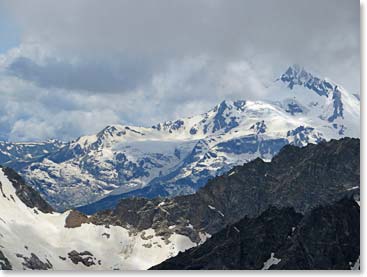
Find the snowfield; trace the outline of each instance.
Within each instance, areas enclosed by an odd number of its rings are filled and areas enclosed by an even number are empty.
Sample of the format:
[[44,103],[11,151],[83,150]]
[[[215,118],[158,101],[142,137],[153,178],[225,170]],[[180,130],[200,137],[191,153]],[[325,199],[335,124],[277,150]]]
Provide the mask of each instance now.
[[[62,213],[44,213],[35,208],[29,208],[16,196],[16,192],[12,184],[0,168],[0,179],[2,190],[0,196],[0,250],[9,261],[13,269],[18,270],[29,269],[26,265],[26,259],[35,255],[46,268],[56,270],[110,270],[114,269],[129,270],[140,270],[147,269],[175,255],[180,251],[196,246],[189,238],[178,234],[173,234],[168,241],[156,235],[154,229],[149,229],[135,233],[125,228],[114,226],[99,226],[91,224],[84,224],[80,227],[74,228],[65,228],[65,220],[70,211]],[[68,255],[74,250],[80,253],[88,251],[83,257],[87,257],[94,264],[87,266],[80,262],[74,263]],[[4,264],[0,258],[0,270]]]

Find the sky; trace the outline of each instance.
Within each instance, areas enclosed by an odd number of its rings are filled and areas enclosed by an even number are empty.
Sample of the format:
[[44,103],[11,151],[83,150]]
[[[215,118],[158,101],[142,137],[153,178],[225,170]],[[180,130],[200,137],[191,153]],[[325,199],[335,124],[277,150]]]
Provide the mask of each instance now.
[[12,0],[0,0],[0,140],[19,141],[36,141],[50,139],[72,140],[81,135],[96,133],[109,124],[123,124],[149,126],[164,121],[205,112],[223,100],[249,99],[254,100],[266,99],[268,92],[263,88],[284,72],[290,64],[298,64],[321,77],[328,77],[353,93],[360,93],[360,35],[359,0],[194,0],[111,0],[107,1],[89,0],[34,0],[30,1]]

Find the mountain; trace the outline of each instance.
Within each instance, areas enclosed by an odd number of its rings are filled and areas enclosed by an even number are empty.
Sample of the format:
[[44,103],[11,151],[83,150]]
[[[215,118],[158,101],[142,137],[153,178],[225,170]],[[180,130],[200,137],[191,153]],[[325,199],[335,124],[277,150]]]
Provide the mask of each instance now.
[[342,270],[359,269],[360,243],[360,207],[353,199],[344,199],[330,205],[317,207],[303,215],[295,212],[293,208],[269,208],[258,217],[252,218],[247,217],[215,234],[203,244],[185,251],[152,268],[156,270],[263,270]]
[[12,164],[31,185],[58,211],[80,206],[80,210],[90,213],[100,210],[114,207],[120,199],[135,196],[151,198],[191,194],[195,192],[209,180],[226,172],[234,166],[259,158],[268,161],[284,146],[288,144],[303,146],[309,143],[316,143],[334,138],[351,137],[359,137],[359,128],[360,103],[358,98],[348,92],[339,85],[327,79],[317,77],[297,66],[290,66],[270,87],[264,88],[269,99],[262,101],[239,100],[222,102],[206,113],[195,116],[157,124],[149,128],[143,127],[116,125],[108,126],[95,135],[83,136],[35,160],[26,163],[16,162]]
[[174,233],[168,240],[155,234],[154,229],[148,228],[140,233],[126,228],[115,226],[99,226],[91,224],[75,225],[76,218],[84,218],[81,214],[71,211],[60,213],[55,212],[39,195],[36,191],[26,185],[14,171],[8,168],[0,168],[0,270],[81,270],[92,269],[96,270],[135,269],[146,269],[172,256],[185,249],[196,245],[187,237]]
[[[69,210],[63,213],[56,212],[40,197],[38,192],[27,186],[20,176],[8,168],[0,168],[0,269],[52,269],[56,270],[99,269],[148,269],[190,248],[204,244],[210,258],[215,252],[212,247],[218,245],[218,257],[228,250],[241,261],[242,255],[236,256],[244,246],[257,250],[248,252],[248,262],[254,261],[253,267],[266,266],[272,269],[276,262],[280,268],[322,268],[345,269],[347,260],[351,268],[357,265],[356,259],[359,254],[359,226],[359,208],[348,199],[352,198],[359,199],[360,166],[359,161],[360,144],[358,139],[345,138],[340,140],[310,144],[305,147],[286,146],[269,163],[258,159],[234,168],[229,172],[210,181],[194,194],[161,199],[130,198],[121,200],[116,208],[87,216],[75,210]],[[195,252],[190,250],[176,257],[182,262],[181,255],[190,255],[185,266],[191,267],[191,253]],[[222,265],[222,260],[213,258],[211,266]],[[239,241],[243,241],[239,248],[230,248]],[[236,235],[238,230],[247,236]],[[197,267],[202,265],[195,260]],[[307,248],[307,255],[302,251]]]
[[211,180],[194,194],[165,199],[159,198],[150,199],[142,198],[134,198],[122,199],[115,208],[109,210],[97,212],[89,217],[89,221],[99,225],[110,224],[120,225],[124,227],[132,227],[139,231],[152,227],[159,234],[167,236],[175,232],[190,237],[192,241],[201,242],[203,233],[211,235],[219,231],[226,225],[235,223],[245,216],[256,217],[272,206],[280,208],[287,207],[292,207],[298,212],[304,213],[318,206],[334,202],[346,197],[358,197],[360,180],[360,150],[359,139],[344,138],[340,140],[333,140],[316,144],[310,144],[302,148],[290,145],[286,146],[269,162],[265,162],[259,158],[234,168],[228,172]]

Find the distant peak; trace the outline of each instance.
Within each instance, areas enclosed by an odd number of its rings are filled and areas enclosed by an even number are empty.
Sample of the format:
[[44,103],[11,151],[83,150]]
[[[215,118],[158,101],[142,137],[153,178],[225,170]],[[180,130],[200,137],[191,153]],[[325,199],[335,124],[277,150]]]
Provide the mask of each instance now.
[[297,64],[292,64],[294,65],[289,66],[285,72],[285,73],[282,74],[281,79],[284,81],[286,81],[290,79],[297,79],[301,80],[306,81],[313,77],[313,75],[306,70],[301,66]]
[[297,73],[301,71],[301,67],[303,69],[299,64],[292,64],[294,65],[290,65],[284,74],[290,75],[291,74]]
[[217,106],[220,110],[220,108],[224,108],[231,107],[232,105],[232,103],[231,102],[227,100],[224,100],[219,104]]
[[221,113],[227,109],[232,109],[243,110],[244,106],[246,105],[246,101],[244,100],[234,100],[236,101],[223,100],[223,101],[214,107],[212,111]]
[[113,133],[114,133],[118,130],[116,126],[112,125],[107,125],[105,128],[100,131],[97,135],[97,137],[100,137],[108,135],[113,135]]
[[299,65],[295,64],[288,67],[288,69],[281,75],[280,80],[288,86],[288,88],[292,89],[296,86],[303,86],[315,92],[321,96],[325,96],[328,97],[329,93],[333,91],[336,87],[336,85],[326,79],[315,76],[311,73],[306,70]]

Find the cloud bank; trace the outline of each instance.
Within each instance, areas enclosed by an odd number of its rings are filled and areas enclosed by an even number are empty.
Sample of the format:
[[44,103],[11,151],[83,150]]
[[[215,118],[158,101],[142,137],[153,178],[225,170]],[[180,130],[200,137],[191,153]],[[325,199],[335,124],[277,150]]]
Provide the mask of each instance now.
[[106,125],[114,123],[151,125],[159,121],[203,112],[224,99],[261,99],[267,97],[262,87],[284,71],[289,64],[297,63],[334,80],[353,92],[359,93],[360,44],[359,37],[359,0],[313,0],[305,1],[283,0],[235,0],[231,1],[217,0],[104,1],[90,0],[63,1],[45,0],[24,1],[16,0],[2,0],[0,7],[17,26],[20,43],[0,56],[0,100],[3,106],[0,112],[0,138],[14,140],[44,139],[51,138],[71,139],[83,134],[95,132]]

